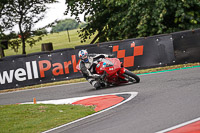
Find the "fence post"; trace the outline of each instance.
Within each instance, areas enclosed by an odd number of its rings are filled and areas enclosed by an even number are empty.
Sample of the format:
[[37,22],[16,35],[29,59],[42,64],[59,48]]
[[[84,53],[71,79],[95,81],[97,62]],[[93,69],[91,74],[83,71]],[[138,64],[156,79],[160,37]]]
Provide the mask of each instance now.
[[5,56],[4,51],[2,47],[0,47],[0,55],[2,59],[4,56]]

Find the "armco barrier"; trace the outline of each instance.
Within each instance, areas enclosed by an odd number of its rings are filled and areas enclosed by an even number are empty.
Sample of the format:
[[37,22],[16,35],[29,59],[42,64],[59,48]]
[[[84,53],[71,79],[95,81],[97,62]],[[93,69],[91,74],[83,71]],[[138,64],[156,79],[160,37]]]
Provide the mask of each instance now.
[[64,80],[76,78],[80,78],[81,74],[76,70],[76,66],[79,60],[77,56],[80,49],[87,49],[89,53],[104,54],[113,54],[122,61],[124,65],[127,69],[132,70],[144,68],[148,68],[158,66],[165,66],[165,65],[200,61],[200,31],[199,29],[192,31],[177,32],[170,34],[164,35],[160,35],[144,38],[129,39],[120,41],[116,41],[100,43],[95,45],[86,45],[76,46],[75,49],[71,48],[64,49],[54,50],[50,52],[42,52],[34,53],[26,55],[22,55],[6,57],[2,58],[0,62],[0,90],[5,89],[20,87],[31,85]]

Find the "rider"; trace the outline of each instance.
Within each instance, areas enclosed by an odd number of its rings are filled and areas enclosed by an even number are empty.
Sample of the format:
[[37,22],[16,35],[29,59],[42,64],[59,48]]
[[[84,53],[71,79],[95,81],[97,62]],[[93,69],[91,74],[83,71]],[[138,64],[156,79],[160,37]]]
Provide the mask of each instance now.
[[94,80],[98,78],[99,78],[103,79],[106,73],[102,74],[104,75],[99,75],[97,74],[95,69],[98,62],[100,58],[104,58],[109,57],[109,58],[113,57],[113,55],[101,54],[88,55],[88,52],[85,50],[80,50],[78,54],[78,55],[81,60],[79,66],[84,78],[86,78],[87,81],[97,89],[102,88],[100,87],[105,87],[106,85],[106,83],[102,82],[98,81],[100,80]]

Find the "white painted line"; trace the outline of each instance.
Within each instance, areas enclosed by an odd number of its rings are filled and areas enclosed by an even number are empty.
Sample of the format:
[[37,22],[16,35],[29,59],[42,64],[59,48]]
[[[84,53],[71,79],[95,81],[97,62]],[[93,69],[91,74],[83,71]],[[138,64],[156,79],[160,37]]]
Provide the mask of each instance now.
[[155,133],[163,133],[176,129],[184,126],[195,122],[200,121],[200,117],[198,118],[197,118],[193,120],[180,124],[167,129],[157,132]]
[[[114,95],[123,94],[121,93],[114,93],[112,94],[105,94],[99,95],[85,96],[81,97],[69,98],[65,99],[51,100],[41,101],[37,101],[37,104],[71,104],[77,101],[93,97],[102,96],[110,95]],[[33,102],[26,102],[24,103],[19,103],[22,104],[33,104]],[[130,93],[131,95],[131,92]]]
[[[122,102],[111,107],[98,112],[93,114],[79,119],[66,124],[60,126],[43,132],[41,133],[47,133],[58,129],[72,124],[80,121],[94,116],[109,110],[114,108],[127,102],[134,98],[136,95],[137,97],[138,92],[121,92],[123,93],[119,93],[105,94],[106,95],[113,95],[126,94],[130,94],[131,96],[127,99]],[[90,97],[103,96],[105,95],[103,95],[95,95],[93,96]]]

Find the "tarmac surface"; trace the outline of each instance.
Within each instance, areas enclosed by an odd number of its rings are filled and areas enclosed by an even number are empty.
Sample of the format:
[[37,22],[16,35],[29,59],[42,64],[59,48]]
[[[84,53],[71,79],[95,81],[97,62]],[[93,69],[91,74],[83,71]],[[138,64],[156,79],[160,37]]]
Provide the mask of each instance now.
[[64,127],[57,130],[51,131],[58,133],[62,132],[65,133],[134,133],[154,133],[200,117],[200,68],[193,68],[168,72],[138,76],[141,78],[141,82],[136,84],[132,84],[124,85],[97,90],[95,90],[88,82],[48,87],[35,89],[15,92],[5,93],[0,94],[0,105],[13,104],[33,101],[34,96],[38,101],[51,100],[61,99],[85,96],[107,94],[111,93],[132,92],[138,92],[137,96],[131,100],[117,107],[94,116],[89,118]]

